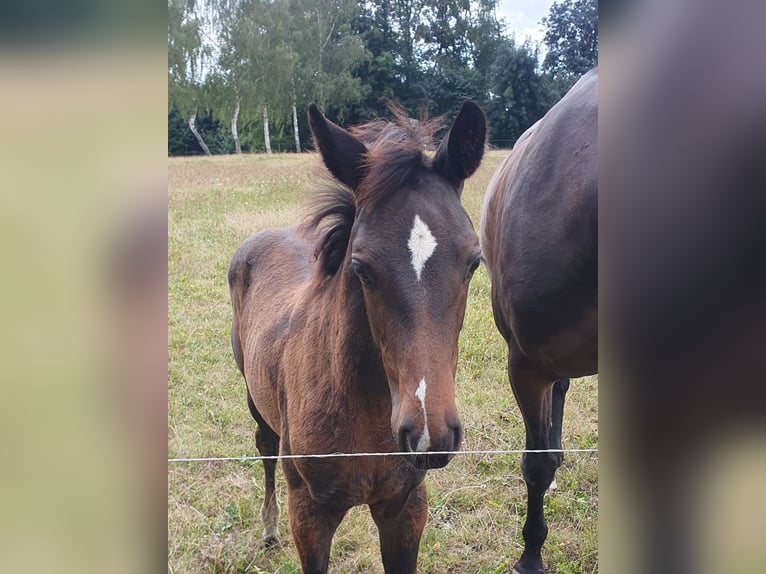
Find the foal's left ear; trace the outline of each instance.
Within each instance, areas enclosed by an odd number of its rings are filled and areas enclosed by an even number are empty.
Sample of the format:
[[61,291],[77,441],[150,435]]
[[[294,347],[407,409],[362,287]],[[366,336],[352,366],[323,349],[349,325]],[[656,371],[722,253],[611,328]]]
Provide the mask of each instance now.
[[462,193],[462,182],[476,171],[483,157],[486,143],[486,122],[484,113],[478,105],[467,99],[463,104],[447,135],[442,141],[434,156],[433,163],[433,168],[448,179]]

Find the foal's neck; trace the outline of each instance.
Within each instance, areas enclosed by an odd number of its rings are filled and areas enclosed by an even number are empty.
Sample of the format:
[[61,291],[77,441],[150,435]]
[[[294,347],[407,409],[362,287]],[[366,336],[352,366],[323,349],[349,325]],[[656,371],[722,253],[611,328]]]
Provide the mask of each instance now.
[[337,282],[332,291],[331,315],[333,320],[332,333],[335,337],[333,346],[337,361],[344,363],[339,368],[344,374],[342,384],[347,385],[349,390],[357,389],[366,395],[384,394],[386,398],[391,397],[383,366],[380,349],[371,332],[361,289],[355,277],[349,277],[343,266],[335,278]]

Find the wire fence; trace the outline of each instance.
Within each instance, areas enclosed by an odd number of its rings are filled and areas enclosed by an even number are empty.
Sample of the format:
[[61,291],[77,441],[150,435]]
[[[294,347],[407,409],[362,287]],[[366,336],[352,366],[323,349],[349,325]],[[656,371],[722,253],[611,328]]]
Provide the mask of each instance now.
[[167,463],[221,462],[237,461],[238,462],[272,460],[303,459],[343,458],[368,457],[412,456],[431,455],[492,455],[538,453],[598,453],[598,448],[580,448],[576,449],[515,449],[481,450],[444,451],[426,452],[382,452],[348,453],[298,454],[263,456],[202,457],[189,457],[169,458]]

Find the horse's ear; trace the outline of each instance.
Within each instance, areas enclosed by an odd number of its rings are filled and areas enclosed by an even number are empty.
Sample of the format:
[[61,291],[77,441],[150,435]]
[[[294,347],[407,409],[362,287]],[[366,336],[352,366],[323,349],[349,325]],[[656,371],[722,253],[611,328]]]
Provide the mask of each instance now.
[[448,133],[442,141],[434,156],[433,167],[444,176],[462,192],[462,182],[473,174],[479,166],[484,154],[486,143],[486,122],[484,114],[480,107],[470,100],[466,100],[462,106]]
[[308,108],[308,121],[317,147],[321,154],[325,164],[334,177],[352,189],[357,187],[362,178],[363,166],[363,156],[367,150],[366,146],[347,131],[326,119],[315,104],[311,103]]

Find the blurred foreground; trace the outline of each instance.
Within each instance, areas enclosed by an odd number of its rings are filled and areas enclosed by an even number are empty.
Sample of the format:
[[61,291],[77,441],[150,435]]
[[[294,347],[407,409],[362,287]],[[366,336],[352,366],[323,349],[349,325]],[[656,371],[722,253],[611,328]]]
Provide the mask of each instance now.
[[600,309],[602,318],[600,380],[601,493],[600,562],[604,572],[763,572],[766,564],[762,534],[766,529],[766,498],[760,493],[766,457],[766,388],[762,357],[766,343],[766,228],[761,221],[766,210],[766,75],[762,73],[766,45],[760,28],[766,14],[763,3],[741,1],[722,3],[681,1],[636,3],[630,12],[614,13],[602,21],[600,117]]

